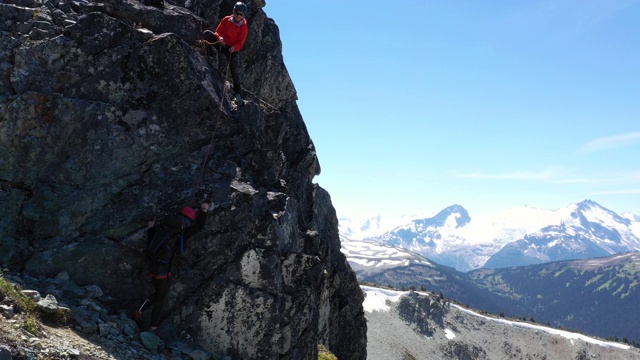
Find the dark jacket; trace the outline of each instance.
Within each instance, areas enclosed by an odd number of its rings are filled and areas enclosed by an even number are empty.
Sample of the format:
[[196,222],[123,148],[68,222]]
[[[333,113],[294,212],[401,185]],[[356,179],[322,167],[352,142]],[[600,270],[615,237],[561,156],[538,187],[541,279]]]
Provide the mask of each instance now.
[[189,226],[181,226],[191,220],[180,214],[174,215],[170,215],[162,219],[160,223],[152,227],[147,230],[147,238],[150,243],[156,237],[167,237],[167,241],[149,258],[149,276],[155,279],[162,279],[171,276],[172,266],[176,253],[183,253],[186,249],[188,239],[203,229],[206,222],[207,213],[200,211],[197,215],[195,221]]

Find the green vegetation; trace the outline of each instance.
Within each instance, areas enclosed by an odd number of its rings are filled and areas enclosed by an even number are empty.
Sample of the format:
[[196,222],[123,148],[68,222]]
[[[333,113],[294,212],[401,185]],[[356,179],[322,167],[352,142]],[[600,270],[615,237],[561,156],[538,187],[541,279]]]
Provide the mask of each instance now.
[[602,274],[598,274],[598,275],[592,278],[585,283],[585,286],[587,286],[593,283],[598,281],[598,280],[602,278],[603,275]]
[[558,277],[564,273],[568,268],[564,267],[566,268],[563,268],[559,271],[557,272],[552,276],[557,277]]
[[24,321],[21,325],[23,329],[32,334],[36,335],[40,328],[39,322],[34,317],[37,313],[37,303],[31,298],[16,289],[15,286],[4,279],[0,275],[0,300],[8,298],[15,302],[15,308],[16,312],[22,312],[26,314]]
[[329,351],[324,345],[320,344],[317,345],[318,351],[318,360],[338,360],[336,356]]
[[596,291],[600,291],[604,289],[609,289],[609,288],[611,284],[612,280],[608,280],[608,281],[597,288]]
[[22,328],[26,330],[28,332],[34,335],[36,335],[40,329],[40,326],[38,321],[29,315],[28,317],[26,317],[22,325]]
[[624,263],[623,269],[627,271],[631,274],[634,274],[638,273],[639,270],[635,263],[636,262],[631,261],[629,262]]
[[14,299],[14,300],[19,308],[18,311],[24,312],[29,314],[34,313],[37,308],[37,305],[35,301],[26,295],[16,289],[13,284],[9,283],[0,276],[0,298],[8,297]]
[[630,283],[628,289],[626,293],[621,294],[620,299],[623,299],[628,296],[632,294],[633,288],[638,285],[638,282],[635,278],[631,284]]
[[614,291],[612,295],[616,295],[624,290],[625,286],[625,284],[622,284],[618,289]]

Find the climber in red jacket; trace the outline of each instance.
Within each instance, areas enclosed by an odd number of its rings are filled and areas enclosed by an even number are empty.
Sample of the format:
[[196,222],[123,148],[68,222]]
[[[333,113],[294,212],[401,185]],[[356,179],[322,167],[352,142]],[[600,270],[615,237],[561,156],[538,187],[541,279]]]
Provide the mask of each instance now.
[[248,32],[248,26],[245,17],[248,7],[242,2],[237,2],[234,6],[232,15],[224,17],[214,32],[206,30],[203,35],[205,44],[211,45],[224,54],[229,58],[229,67],[232,76],[234,89],[234,101],[238,103],[242,102],[240,93],[241,87],[239,72],[239,57],[238,52],[243,48]]

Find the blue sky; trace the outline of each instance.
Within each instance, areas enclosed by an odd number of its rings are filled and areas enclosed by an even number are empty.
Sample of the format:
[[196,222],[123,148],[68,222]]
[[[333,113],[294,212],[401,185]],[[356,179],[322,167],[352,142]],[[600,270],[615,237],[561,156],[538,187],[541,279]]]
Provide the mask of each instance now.
[[284,60],[298,92],[298,104],[317,149],[323,173],[314,180],[330,193],[339,216],[397,215],[440,210],[452,204],[461,204],[473,215],[503,210],[518,205],[555,209],[589,198],[616,212],[640,211],[640,0],[444,1],[412,0],[402,1],[268,0],[264,11],[279,24]]

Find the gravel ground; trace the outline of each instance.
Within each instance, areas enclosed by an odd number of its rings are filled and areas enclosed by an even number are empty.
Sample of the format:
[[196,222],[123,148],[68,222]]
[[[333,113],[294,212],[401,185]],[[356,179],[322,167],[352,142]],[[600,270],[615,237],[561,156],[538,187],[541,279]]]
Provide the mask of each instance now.
[[412,359],[404,354],[410,354],[417,359],[430,359],[433,354],[433,350],[426,344],[435,342],[409,328],[407,324],[391,312],[381,311],[375,311],[366,313],[367,324],[368,328],[367,333],[367,359],[372,360],[397,360]]
[[21,354],[17,358],[50,359],[69,359],[80,358],[98,360],[115,360],[130,357],[130,353],[122,353],[114,344],[104,341],[97,336],[91,337],[82,337],[76,332],[67,327],[55,328],[39,323],[39,329],[35,335],[25,331],[22,327],[23,320],[22,316],[16,316],[10,320],[0,316],[0,348],[10,349],[15,353]]

